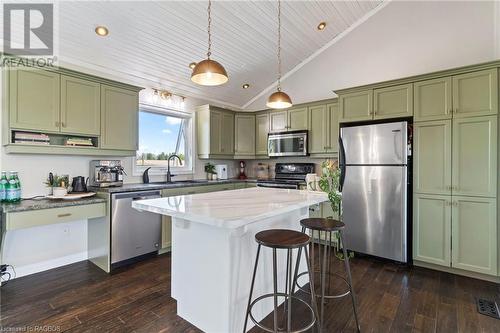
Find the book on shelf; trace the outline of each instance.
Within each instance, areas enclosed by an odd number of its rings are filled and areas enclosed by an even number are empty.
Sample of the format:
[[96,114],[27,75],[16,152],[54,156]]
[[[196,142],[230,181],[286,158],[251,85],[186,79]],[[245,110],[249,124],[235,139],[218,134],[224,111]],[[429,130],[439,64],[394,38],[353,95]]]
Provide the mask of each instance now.
[[14,143],[21,143],[42,144],[46,144],[46,145],[50,144],[50,138],[48,135],[40,133],[20,132],[15,132],[14,135]]
[[91,138],[67,138],[65,144],[67,146],[76,146],[93,147],[94,145]]

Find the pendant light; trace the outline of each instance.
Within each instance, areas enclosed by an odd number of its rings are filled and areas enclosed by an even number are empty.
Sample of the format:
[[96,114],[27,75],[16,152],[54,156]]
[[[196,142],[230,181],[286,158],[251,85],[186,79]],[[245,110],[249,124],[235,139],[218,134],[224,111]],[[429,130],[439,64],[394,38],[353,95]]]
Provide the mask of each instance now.
[[277,109],[281,109],[288,108],[292,106],[292,102],[290,97],[286,93],[281,91],[281,2],[282,1],[278,0],[278,47],[277,51],[278,65],[278,80],[277,91],[270,95],[266,104],[270,108]]
[[207,9],[208,15],[208,44],[207,59],[199,62],[194,66],[191,77],[192,81],[198,84],[206,86],[215,86],[223,84],[228,81],[228,76],[225,69],[221,64],[214,60],[210,59],[211,53],[211,0],[209,0]]

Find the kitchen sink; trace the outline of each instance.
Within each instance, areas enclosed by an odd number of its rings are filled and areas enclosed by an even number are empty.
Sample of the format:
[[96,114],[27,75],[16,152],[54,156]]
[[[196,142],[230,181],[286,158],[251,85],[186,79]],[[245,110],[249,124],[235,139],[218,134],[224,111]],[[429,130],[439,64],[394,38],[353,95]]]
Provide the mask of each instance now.
[[210,182],[207,180],[181,180],[179,181],[173,181],[169,183],[165,182],[167,181],[157,182],[153,182],[150,184],[195,184],[202,183],[206,183]]

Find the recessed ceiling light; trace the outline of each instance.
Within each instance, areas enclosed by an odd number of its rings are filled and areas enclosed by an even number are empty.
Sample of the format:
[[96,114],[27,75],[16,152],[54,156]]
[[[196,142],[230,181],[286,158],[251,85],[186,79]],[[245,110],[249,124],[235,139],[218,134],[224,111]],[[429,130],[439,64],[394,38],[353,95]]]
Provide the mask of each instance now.
[[325,29],[327,24],[325,23],[327,22],[320,22],[317,27],[317,30],[321,31]]
[[194,69],[197,63],[195,62],[193,62],[189,64],[189,68],[192,69]]
[[97,26],[95,29],[96,34],[100,36],[107,36],[109,33],[109,31],[107,27],[103,26]]
[[244,89],[247,89],[251,86],[247,83],[246,83],[242,85],[243,90]]

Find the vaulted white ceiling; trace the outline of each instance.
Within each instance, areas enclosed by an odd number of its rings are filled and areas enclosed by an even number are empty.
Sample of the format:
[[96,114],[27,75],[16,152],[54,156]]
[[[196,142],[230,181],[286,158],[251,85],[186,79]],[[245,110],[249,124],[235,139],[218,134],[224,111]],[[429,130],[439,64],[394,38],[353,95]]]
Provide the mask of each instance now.
[[[212,5],[213,58],[224,65],[230,78],[227,84],[217,87],[201,87],[191,82],[188,63],[201,60],[206,56],[207,42],[207,1],[191,1],[77,2],[59,2],[59,56],[62,63],[78,69],[84,68],[96,73],[108,74],[112,77],[148,87],[168,89],[174,93],[198,98],[234,108],[241,108],[275,82],[277,74],[276,54],[277,14],[277,1],[215,1]],[[282,41],[283,73],[288,72],[303,62],[333,39],[374,10],[383,1],[282,1]],[[106,25],[110,31],[109,37],[99,37],[93,32],[96,25]],[[327,28],[323,31],[317,31],[316,27],[321,20],[327,22]],[[250,88],[245,90],[240,87],[245,83],[250,83]]]

